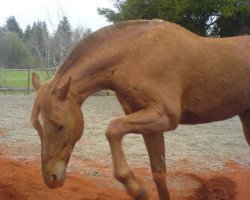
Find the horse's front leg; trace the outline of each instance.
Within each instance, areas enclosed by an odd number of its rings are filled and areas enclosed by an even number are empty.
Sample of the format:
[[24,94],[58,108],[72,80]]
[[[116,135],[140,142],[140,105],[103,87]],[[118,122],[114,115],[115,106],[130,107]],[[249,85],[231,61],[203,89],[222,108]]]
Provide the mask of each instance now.
[[165,154],[165,146],[163,133],[149,133],[147,134],[143,134],[144,141],[146,145],[148,151],[150,162],[153,178],[157,188],[158,193],[160,200],[170,199],[170,197],[166,182],[166,175]]
[[114,171],[114,175],[116,179],[122,183],[125,187],[129,195],[136,199],[137,200],[148,200],[149,198],[147,193],[145,189],[137,182],[135,177],[127,162],[123,151],[122,144],[122,138],[125,133],[120,131],[122,130],[120,122],[117,120],[113,120],[110,124],[106,132],[106,136],[108,140],[110,145],[113,163]]
[[[114,170],[114,174],[117,180],[123,183],[129,194],[136,199],[140,200],[149,199],[147,194],[141,185],[137,182],[135,177],[132,171],[129,167],[126,161],[124,153],[122,147],[122,139],[125,134],[130,133],[150,133],[162,132],[173,129],[177,126],[172,122],[176,121],[170,118],[166,113],[163,107],[159,105],[148,106],[147,108],[132,114],[130,114],[124,117],[113,120],[110,124],[106,132],[106,136],[109,142],[111,150],[113,160]],[[170,199],[168,194],[164,195],[163,199],[168,200]]]

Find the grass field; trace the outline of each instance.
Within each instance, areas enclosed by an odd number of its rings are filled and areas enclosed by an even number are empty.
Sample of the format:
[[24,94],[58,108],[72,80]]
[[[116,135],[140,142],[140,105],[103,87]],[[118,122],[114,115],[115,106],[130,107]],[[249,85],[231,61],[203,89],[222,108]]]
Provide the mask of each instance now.
[[48,80],[53,74],[53,72],[52,70],[48,71],[42,70],[30,70],[26,69],[22,70],[18,69],[0,69],[0,92],[2,93],[6,93],[6,89],[8,92],[13,91],[19,89],[32,88],[31,80],[31,76],[32,72],[34,72],[38,74],[42,82],[44,82]]

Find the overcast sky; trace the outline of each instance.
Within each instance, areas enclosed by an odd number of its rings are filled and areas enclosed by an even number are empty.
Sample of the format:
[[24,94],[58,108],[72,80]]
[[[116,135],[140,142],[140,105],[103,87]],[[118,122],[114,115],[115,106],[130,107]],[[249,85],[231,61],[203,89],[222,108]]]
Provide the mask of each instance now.
[[62,14],[67,16],[71,25],[75,28],[79,25],[81,25],[87,28],[91,28],[93,32],[94,31],[100,28],[109,24],[104,17],[98,15],[96,9],[99,7],[105,7],[112,8],[112,0],[1,0],[0,13],[0,26],[2,26],[6,23],[6,19],[10,16],[14,16],[22,29],[25,30],[27,25],[32,23],[37,20],[46,21],[49,29],[50,30],[56,29],[58,22],[62,17]]

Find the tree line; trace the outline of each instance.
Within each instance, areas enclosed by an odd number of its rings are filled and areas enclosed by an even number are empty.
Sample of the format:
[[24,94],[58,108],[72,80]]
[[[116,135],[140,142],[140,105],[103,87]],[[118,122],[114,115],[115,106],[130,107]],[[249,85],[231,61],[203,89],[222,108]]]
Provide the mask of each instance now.
[[250,34],[250,0],[113,0],[113,3],[115,10],[108,8],[98,8],[98,13],[106,17],[109,22],[114,22],[137,19],[161,19],[177,23],[193,32],[203,36],[223,37]]
[[49,68],[58,67],[65,57],[69,52],[74,45],[82,38],[86,36],[91,33],[91,29],[79,26],[73,30],[66,16],[62,17],[53,33],[49,32],[46,22],[42,21],[36,21],[31,25],[27,25],[24,32],[20,27],[17,21],[13,15],[6,19],[6,24],[2,27],[0,27],[0,68]]

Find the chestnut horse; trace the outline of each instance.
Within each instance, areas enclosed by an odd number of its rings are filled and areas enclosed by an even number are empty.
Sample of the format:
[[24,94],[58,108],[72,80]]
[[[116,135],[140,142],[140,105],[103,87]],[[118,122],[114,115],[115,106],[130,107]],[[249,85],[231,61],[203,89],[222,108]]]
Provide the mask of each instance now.
[[159,198],[163,200],[169,200],[170,197],[166,182],[165,154],[164,139],[163,133],[177,128],[178,124],[192,124],[205,123],[227,119],[237,115],[240,117],[243,127],[246,140],[250,145],[250,36],[233,37],[220,39],[200,37],[177,25],[159,20],[141,20],[124,22],[103,28],[93,33],[79,42],[57,72],[54,78],[42,85],[37,75],[33,74],[32,82],[37,94],[32,113],[33,124],[39,134],[41,141],[41,157],[43,178],[46,185],[50,188],[61,187],[65,181],[66,169],[74,146],[83,133],[84,124],[81,106],[87,97],[100,89],[110,89],[114,91],[126,115],[111,121],[106,131],[106,136],[109,142],[112,155],[115,178],[123,183],[129,195],[136,199],[149,199],[149,195],[136,179],[125,158],[122,146],[122,139],[125,134],[132,133],[137,133],[143,136],[148,152],[154,181],[157,187]]

